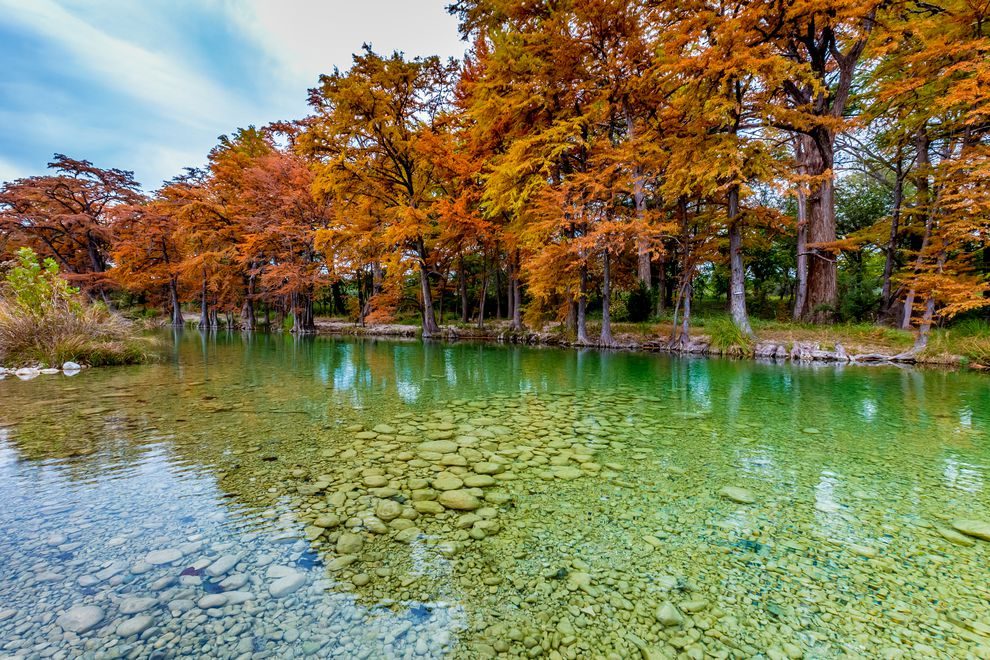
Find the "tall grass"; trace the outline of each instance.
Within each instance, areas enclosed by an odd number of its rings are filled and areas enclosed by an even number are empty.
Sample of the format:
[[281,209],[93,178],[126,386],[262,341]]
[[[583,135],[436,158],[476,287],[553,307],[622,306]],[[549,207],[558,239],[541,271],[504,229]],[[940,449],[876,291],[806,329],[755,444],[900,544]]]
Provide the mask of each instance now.
[[703,326],[705,332],[709,337],[711,346],[724,354],[735,355],[751,355],[754,348],[754,341],[741,330],[730,318],[722,316],[706,319]]
[[950,326],[933,331],[930,337],[924,354],[930,358],[950,358],[954,356],[960,356],[969,362],[986,367],[990,365],[990,325],[985,320],[972,318],[962,320]]
[[101,366],[138,363],[148,361],[155,354],[151,341],[136,337],[131,324],[100,305],[88,305],[74,311],[66,305],[49,305],[42,315],[26,314],[6,297],[0,297],[0,364],[10,367],[34,365],[59,366],[68,361],[93,366]]
[[8,273],[0,291],[0,364],[9,367],[41,365],[58,367],[67,361],[93,366],[127,364],[147,361],[154,356],[153,340],[137,337],[131,324],[102,305],[86,303],[78,293],[58,276],[57,266],[50,259],[41,265],[32,251],[24,249],[18,252],[19,264]]

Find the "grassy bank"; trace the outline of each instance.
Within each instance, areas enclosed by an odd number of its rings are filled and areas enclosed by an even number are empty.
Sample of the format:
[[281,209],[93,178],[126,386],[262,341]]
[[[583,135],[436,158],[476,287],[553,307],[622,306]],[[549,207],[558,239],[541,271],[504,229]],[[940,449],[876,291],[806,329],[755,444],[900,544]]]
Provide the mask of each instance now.
[[[914,347],[915,336],[913,332],[867,323],[820,325],[752,318],[755,340],[749,340],[733,325],[726,313],[708,312],[692,319],[691,332],[693,336],[708,338],[712,346],[720,352],[743,356],[752,354],[757,344],[774,343],[789,349],[798,343],[817,345],[826,351],[834,351],[839,345],[851,355],[900,355]],[[915,355],[916,362],[924,364],[969,366],[980,369],[990,364],[990,326],[985,322],[972,320],[958,323],[950,327],[933,329],[926,349]],[[671,337],[673,328],[671,318],[639,323],[612,322],[612,331],[618,345],[631,348],[642,347]],[[450,335],[468,339],[496,338],[510,331],[506,320],[487,321],[483,329],[478,329],[475,323],[448,322],[443,325]],[[418,327],[418,318],[408,317],[393,325],[360,329],[345,319],[323,319],[322,331],[340,333],[342,328],[353,329],[360,334],[381,335],[392,334],[395,328]],[[553,325],[527,335],[530,343],[564,344],[573,342],[574,338],[563,325]],[[600,333],[601,320],[589,319],[588,334],[593,341]]]
[[138,336],[133,325],[108,309],[105,305],[84,300],[76,290],[59,277],[56,264],[50,259],[40,264],[31,250],[23,250],[18,253],[19,264],[8,272],[0,289],[0,365],[10,368],[31,366],[58,367],[69,361],[88,366],[102,366],[138,363],[152,360],[155,355],[155,344],[151,339]]

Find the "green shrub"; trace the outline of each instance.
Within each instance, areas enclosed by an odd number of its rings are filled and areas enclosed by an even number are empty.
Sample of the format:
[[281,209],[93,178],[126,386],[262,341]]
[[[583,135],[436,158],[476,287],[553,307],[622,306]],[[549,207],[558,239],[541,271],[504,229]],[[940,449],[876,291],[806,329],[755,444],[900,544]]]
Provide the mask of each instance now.
[[79,290],[69,285],[67,281],[60,277],[57,263],[49,257],[40,263],[34,251],[29,248],[22,248],[17,251],[17,265],[6,274],[4,282],[4,294],[23,314],[42,315],[53,306],[67,305],[74,311],[80,311],[81,306],[78,300]]
[[612,322],[625,322],[629,320],[628,302],[629,298],[629,293],[619,293],[613,295],[610,305],[610,318]]
[[643,282],[639,282],[636,288],[630,291],[626,300],[626,320],[635,323],[640,323],[649,319],[652,313],[653,307],[653,302],[655,298],[653,290],[645,285]]
[[134,336],[131,324],[108,309],[103,303],[88,304],[81,298],[77,289],[68,285],[58,274],[58,267],[51,258],[40,263],[33,251],[23,248],[17,252],[18,264],[8,272],[0,290],[0,363],[9,366],[42,365],[58,366],[68,361],[94,366],[135,363],[150,360],[154,353],[152,341]]

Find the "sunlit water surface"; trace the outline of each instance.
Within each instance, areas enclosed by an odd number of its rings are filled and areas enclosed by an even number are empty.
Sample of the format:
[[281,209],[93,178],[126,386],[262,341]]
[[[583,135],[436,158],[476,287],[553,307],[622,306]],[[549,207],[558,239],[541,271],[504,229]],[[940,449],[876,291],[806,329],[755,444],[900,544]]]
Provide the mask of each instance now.
[[990,520],[990,379],[973,373],[677,359],[628,353],[267,336],[210,335],[166,335],[175,353],[161,364],[0,381],[0,657],[489,657],[496,654],[530,657],[990,657],[990,544],[951,532],[954,519]]

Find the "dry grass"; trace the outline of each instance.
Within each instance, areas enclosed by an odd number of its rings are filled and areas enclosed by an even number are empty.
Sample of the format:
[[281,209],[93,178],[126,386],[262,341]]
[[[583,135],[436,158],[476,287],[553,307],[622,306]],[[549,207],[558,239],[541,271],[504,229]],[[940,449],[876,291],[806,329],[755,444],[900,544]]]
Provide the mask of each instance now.
[[100,305],[84,305],[75,301],[51,300],[37,310],[28,312],[9,298],[0,297],[0,364],[10,367],[38,365],[57,366],[69,361],[91,366],[119,365],[146,362],[154,357],[153,340],[136,337],[130,323]]

